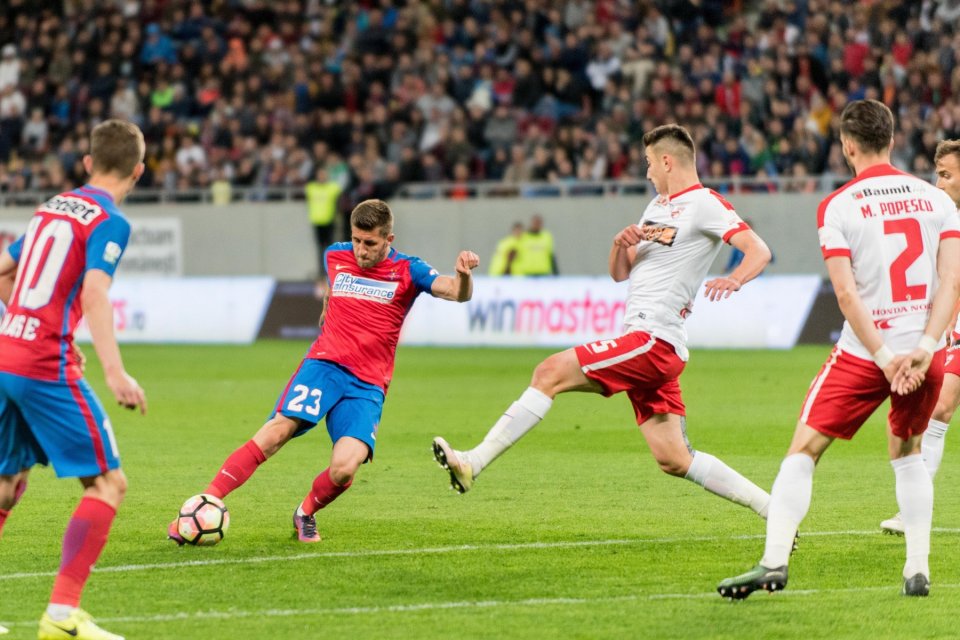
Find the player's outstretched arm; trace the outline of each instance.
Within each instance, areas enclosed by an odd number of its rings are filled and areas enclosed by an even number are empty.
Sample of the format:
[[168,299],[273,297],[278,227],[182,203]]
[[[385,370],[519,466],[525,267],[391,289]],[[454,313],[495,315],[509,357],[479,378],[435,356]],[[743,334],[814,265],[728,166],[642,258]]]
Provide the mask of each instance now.
[[614,282],[622,282],[628,278],[637,254],[636,245],[645,238],[641,227],[635,224],[631,224],[620,232],[614,237],[609,259],[609,272]]
[[129,409],[139,408],[142,414],[146,414],[147,406],[145,394],[135,379],[125,371],[114,331],[114,322],[113,309],[107,293],[113,278],[105,272],[97,269],[91,269],[84,277],[81,295],[81,307],[93,339],[94,347],[103,368],[106,382],[119,404]]
[[9,251],[4,250],[0,257],[0,301],[5,305],[9,304],[13,289],[17,272],[18,263],[14,260]]
[[472,272],[480,263],[478,255],[474,252],[465,250],[460,252],[457,258],[455,268],[456,276],[438,276],[434,281],[431,288],[432,295],[438,298],[459,302],[464,302],[471,299],[473,285]]
[[945,330],[956,321],[956,310],[960,293],[960,238],[945,238],[940,241],[938,249],[937,268],[939,284],[933,298],[930,315],[919,344],[906,358],[897,371],[892,382],[892,389],[898,393],[908,393],[920,386],[931,363],[934,351]]
[[730,244],[744,254],[744,258],[734,271],[727,275],[705,282],[705,294],[711,301],[729,297],[733,292],[737,291],[746,283],[758,276],[770,262],[772,254],[764,241],[751,229],[734,234],[730,239]]

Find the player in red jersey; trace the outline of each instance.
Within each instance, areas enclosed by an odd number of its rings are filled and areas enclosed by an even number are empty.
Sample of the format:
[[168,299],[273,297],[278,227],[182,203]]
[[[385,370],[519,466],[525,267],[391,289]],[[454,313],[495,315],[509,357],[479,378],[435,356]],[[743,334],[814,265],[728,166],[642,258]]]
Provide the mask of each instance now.
[[791,546],[797,528],[809,509],[815,465],[835,438],[849,439],[888,397],[892,400],[888,420],[888,445],[906,537],[903,595],[926,596],[929,591],[929,551],[934,487],[920,455],[921,439],[935,405],[943,379],[944,333],[960,294],[960,221],[950,196],[926,182],[896,169],[890,163],[894,129],[893,115],[884,104],[870,99],[849,103],[840,117],[841,150],[857,176],[823,201],[818,210],[819,239],[828,270],[845,321],[839,342],[809,388],[789,449],[772,488],[764,556],[750,572],[721,581],[717,589],[723,597],[744,598],[757,589],[773,591],[785,588]]
[[131,231],[118,206],[143,174],[144,139],[138,127],[127,122],[111,119],[93,128],[90,154],[82,160],[91,180],[83,187],[54,197],[37,208],[25,234],[0,255],[0,297],[8,306],[0,324],[0,528],[24,491],[28,469],[35,464],[52,464],[58,477],[78,477],[84,492],[63,537],[63,557],[48,607],[40,621],[39,638],[75,638],[81,640],[109,640],[121,637],[103,630],[79,607],[81,592],[107,540],[112,521],[127,488],[110,422],[96,396],[83,378],[81,357],[73,345],[73,333],[82,315],[86,318],[109,388],[120,405],[146,411],[146,396],[135,380],[126,373],[114,334],[112,304],[106,295]]
[[[944,379],[937,403],[922,439],[921,452],[925,466],[933,480],[938,470],[943,456],[945,439],[949,424],[960,403],[960,333],[956,333],[957,319],[960,310],[959,306],[954,312],[946,333],[950,341],[944,364]],[[936,166],[937,187],[943,190],[960,210],[960,140],[946,140],[938,144],[934,157]],[[903,535],[904,531],[902,516],[898,513],[893,517],[881,522],[881,530],[888,533]]]
[[[386,202],[367,199],[356,206],[351,214],[352,243],[335,243],[324,254],[328,283],[320,334],[280,395],[270,418],[251,439],[228,457],[204,492],[222,499],[245,482],[266,459],[274,455],[287,441],[312,429],[324,416],[333,447],[329,466],[314,479],[311,489],[293,513],[293,524],[300,542],[320,542],[314,514],[349,488],[361,464],[372,459],[384,398],[390,383],[401,327],[417,296],[423,292],[448,301],[465,302],[472,297],[472,270],[480,264],[477,254],[463,250],[456,259],[456,276],[443,276],[419,258],[407,256],[393,248],[393,215]],[[183,545],[174,520],[168,528],[168,537]]]

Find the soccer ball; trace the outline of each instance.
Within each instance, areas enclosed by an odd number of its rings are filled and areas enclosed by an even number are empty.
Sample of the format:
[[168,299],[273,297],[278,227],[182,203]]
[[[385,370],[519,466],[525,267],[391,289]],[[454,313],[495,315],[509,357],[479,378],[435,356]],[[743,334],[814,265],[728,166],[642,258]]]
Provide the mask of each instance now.
[[178,531],[186,543],[193,545],[208,546],[215,545],[223,539],[225,533],[229,526],[229,512],[221,499],[209,494],[200,494],[191,497],[185,501],[179,512],[177,524]]

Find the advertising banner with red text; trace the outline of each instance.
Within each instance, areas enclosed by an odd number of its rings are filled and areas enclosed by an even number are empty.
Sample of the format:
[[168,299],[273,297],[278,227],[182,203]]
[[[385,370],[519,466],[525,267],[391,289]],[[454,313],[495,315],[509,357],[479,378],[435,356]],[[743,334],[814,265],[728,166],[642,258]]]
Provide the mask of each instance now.
[[[401,334],[401,343],[411,345],[469,345],[566,347],[621,335],[627,284],[613,282],[609,277],[495,278],[479,276],[475,279],[473,300],[462,304],[438,300],[426,295],[419,296]],[[733,348],[789,348],[795,345],[821,284],[818,275],[766,276],[750,282],[728,299],[712,302],[702,296],[702,289],[686,322],[690,347]]]

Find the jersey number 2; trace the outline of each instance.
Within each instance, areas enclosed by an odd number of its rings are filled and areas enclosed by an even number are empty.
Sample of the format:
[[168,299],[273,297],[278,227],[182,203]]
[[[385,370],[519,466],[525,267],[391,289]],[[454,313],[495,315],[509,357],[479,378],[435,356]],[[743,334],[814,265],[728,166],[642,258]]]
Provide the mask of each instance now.
[[891,264],[889,268],[891,283],[892,298],[894,302],[903,302],[908,300],[925,299],[928,287],[924,284],[914,285],[907,284],[906,272],[909,268],[923,253],[924,248],[921,227],[918,220],[910,218],[894,220],[884,220],[884,235],[903,234],[906,239],[906,247]]
[[17,300],[21,308],[37,310],[49,303],[54,292],[55,285],[66,260],[74,236],[71,224],[65,220],[53,220],[41,228],[42,218],[34,217],[26,233],[21,255],[28,257],[28,261],[23,270],[18,274],[19,294]]

